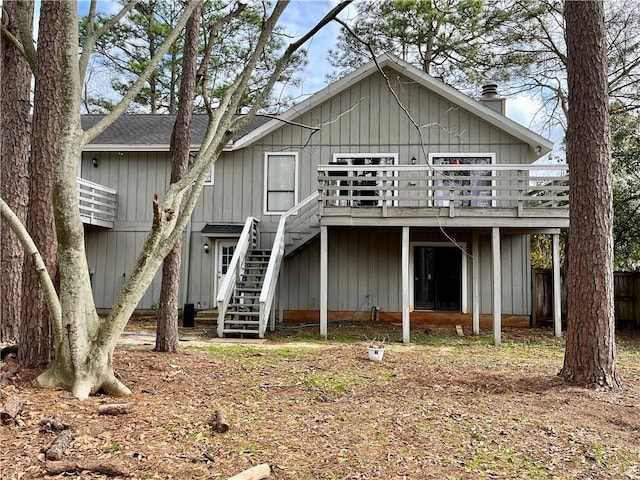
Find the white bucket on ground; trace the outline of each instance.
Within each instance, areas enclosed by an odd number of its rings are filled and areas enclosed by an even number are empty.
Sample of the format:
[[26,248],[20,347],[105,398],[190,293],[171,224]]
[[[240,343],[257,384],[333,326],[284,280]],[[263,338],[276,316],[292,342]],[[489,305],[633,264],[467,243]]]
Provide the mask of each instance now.
[[385,350],[384,347],[369,346],[367,347],[368,351],[369,359],[373,361],[381,362],[383,358]]

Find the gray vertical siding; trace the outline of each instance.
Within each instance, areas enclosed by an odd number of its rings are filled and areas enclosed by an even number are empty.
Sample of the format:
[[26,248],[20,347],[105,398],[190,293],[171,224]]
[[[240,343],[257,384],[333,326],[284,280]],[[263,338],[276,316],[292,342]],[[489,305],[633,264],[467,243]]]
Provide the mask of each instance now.
[[[328,286],[329,310],[354,312],[380,306],[383,311],[401,312],[401,229],[367,229],[329,228],[329,245]],[[286,259],[280,300],[285,310],[316,310],[319,293],[319,241],[316,240],[300,251]],[[502,309],[504,314],[530,315],[530,273],[525,264],[523,248],[528,251],[527,235],[502,235],[502,286],[503,294]],[[480,237],[480,260],[481,312],[489,314],[492,308],[492,287],[490,238],[488,234]],[[410,242],[447,242],[446,238],[439,231],[431,229],[412,229]],[[471,256],[471,231],[457,231],[452,233],[458,243],[466,245],[467,251]],[[472,261],[467,260],[467,311],[471,312],[472,278]]]
[[[208,223],[243,223],[248,216],[260,218],[262,248],[271,246],[279,215],[263,215],[264,152],[298,152],[299,197],[300,201],[317,190],[316,167],[331,161],[334,153],[399,153],[399,164],[408,164],[413,156],[424,165],[429,153],[495,153],[497,163],[527,163],[531,153],[527,145],[414,83],[391,69],[386,71],[392,87],[411,116],[405,114],[389,91],[383,77],[375,73],[295,119],[299,123],[321,127],[315,132],[287,123],[242,151],[224,152],[215,165],[215,186],[205,186],[192,218],[189,237],[191,255],[182,263],[188,274],[188,294],[180,297],[203,308],[214,305],[213,284],[216,251],[211,240],[211,254],[203,254],[201,229]],[[90,267],[95,270],[94,287],[97,307],[110,307],[122,283],[123,273],[128,272],[150,226],[152,216],[151,203],[155,193],[162,195],[169,182],[170,166],[167,152],[87,152],[82,157],[82,177],[118,190],[118,216],[114,230],[87,230],[87,251]],[[329,240],[329,309],[349,311],[379,305],[386,311],[400,311],[400,230],[396,229],[375,231],[332,229]],[[316,239],[286,260],[280,297],[286,309],[318,309],[319,245]],[[503,312],[508,313],[530,313],[530,282],[527,237],[503,237]],[[487,277],[490,273],[488,238],[481,237],[482,311],[489,313],[491,306]],[[141,309],[156,305],[160,284],[156,279],[140,304]],[[415,231],[412,238],[426,237],[428,233]],[[98,158],[99,168],[91,167],[91,158]]]

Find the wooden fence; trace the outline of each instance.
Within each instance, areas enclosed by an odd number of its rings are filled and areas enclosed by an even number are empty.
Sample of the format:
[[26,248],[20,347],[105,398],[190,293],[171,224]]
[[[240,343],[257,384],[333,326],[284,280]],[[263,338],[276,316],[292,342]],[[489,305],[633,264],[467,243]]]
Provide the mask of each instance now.
[[[631,326],[640,327],[640,272],[614,272],[614,294],[616,322],[618,326]],[[535,269],[533,273],[532,286],[532,325],[537,325],[552,322],[553,294],[552,271],[548,269]],[[562,290],[562,319],[566,319],[566,291],[563,281]]]

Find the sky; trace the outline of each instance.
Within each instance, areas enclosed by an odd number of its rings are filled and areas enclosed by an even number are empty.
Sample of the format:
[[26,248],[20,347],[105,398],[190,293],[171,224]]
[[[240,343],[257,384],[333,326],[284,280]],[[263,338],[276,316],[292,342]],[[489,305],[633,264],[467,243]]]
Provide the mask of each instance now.
[[[302,79],[301,87],[287,91],[290,96],[300,100],[327,86],[326,78],[332,69],[328,59],[329,50],[335,47],[340,27],[336,22],[332,22],[315,35],[306,45],[308,63],[297,75]],[[338,4],[340,0],[292,0],[282,16],[280,22],[294,36],[304,34],[313,26],[327,13]],[[513,97],[508,97],[506,104],[506,116],[522,125],[539,133],[540,129],[535,123],[535,115],[541,106],[540,99],[523,95]],[[99,0],[98,9],[106,13],[116,13],[121,6],[114,0]],[[355,6],[352,4],[340,13],[340,18],[347,20],[355,17]],[[90,0],[79,0],[79,15],[87,14]],[[558,146],[562,139],[562,132],[556,131],[551,134],[552,139]]]

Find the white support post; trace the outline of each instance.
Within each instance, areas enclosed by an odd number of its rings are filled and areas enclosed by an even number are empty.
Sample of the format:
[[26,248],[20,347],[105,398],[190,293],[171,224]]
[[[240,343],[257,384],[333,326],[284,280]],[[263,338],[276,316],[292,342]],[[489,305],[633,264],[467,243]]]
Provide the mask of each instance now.
[[284,279],[284,264],[280,268],[278,286],[278,306],[279,314],[278,318],[282,327],[284,324],[284,310],[283,306],[284,304],[282,296],[283,296],[283,291],[282,287]]
[[327,337],[328,302],[328,233],[327,226],[321,226],[320,229],[320,335],[325,338]]
[[562,333],[561,328],[561,289],[560,266],[559,234],[552,234],[552,258],[553,266],[552,264],[553,278],[553,311],[554,333],[555,337],[561,337]]
[[474,335],[479,335],[480,329],[480,245],[478,232],[474,230],[472,237],[472,329]]
[[402,291],[402,320],[403,342],[405,344],[410,344],[410,311],[409,307],[410,301],[410,287],[409,268],[410,228],[405,226],[406,227],[402,227]]
[[269,328],[271,332],[275,331],[275,322],[276,300],[279,288],[277,285],[276,290],[277,288],[276,293],[272,302],[271,307],[270,317],[269,324]]
[[492,322],[494,345],[498,347],[501,343],[501,304],[502,300],[501,283],[501,258],[500,231],[500,227],[493,227],[491,235],[492,259]]

